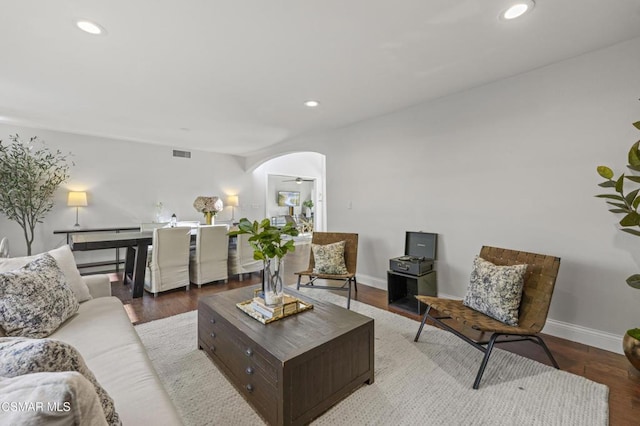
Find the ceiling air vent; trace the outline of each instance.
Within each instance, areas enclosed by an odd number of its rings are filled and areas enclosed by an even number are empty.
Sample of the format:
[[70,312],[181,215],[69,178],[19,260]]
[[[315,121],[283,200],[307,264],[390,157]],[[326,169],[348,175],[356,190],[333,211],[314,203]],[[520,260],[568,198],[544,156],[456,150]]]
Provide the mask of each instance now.
[[187,158],[191,158],[191,152],[189,151],[177,150],[173,150],[173,157]]

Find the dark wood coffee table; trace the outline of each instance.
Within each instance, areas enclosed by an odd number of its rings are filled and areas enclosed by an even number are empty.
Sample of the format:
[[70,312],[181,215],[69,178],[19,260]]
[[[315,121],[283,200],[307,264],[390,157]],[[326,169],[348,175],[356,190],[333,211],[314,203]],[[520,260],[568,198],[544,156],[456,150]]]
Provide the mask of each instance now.
[[264,325],[252,318],[236,307],[236,303],[252,299],[254,287],[245,287],[200,298],[198,306],[198,346],[204,350],[251,405],[269,424],[286,425],[306,424],[318,416],[366,382],[370,384],[374,382],[374,323],[373,319],[332,304],[308,298],[293,290],[287,289],[286,293],[313,304],[314,309]]

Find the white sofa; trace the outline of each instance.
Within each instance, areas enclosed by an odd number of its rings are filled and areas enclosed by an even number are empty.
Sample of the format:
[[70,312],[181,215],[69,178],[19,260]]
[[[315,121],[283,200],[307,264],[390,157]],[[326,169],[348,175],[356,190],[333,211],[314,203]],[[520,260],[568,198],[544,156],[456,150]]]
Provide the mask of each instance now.
[[[111,285],[107,275],[93,275],[79,278],[87,285],[91,299],[81,302],[77,312],[48,337],[65,342],[75,347],[80,353],[100,384],[112,398],[123,425],[181,425],[182,421],[163,387],[137,334],[120,300],[111,296]],[[16,266],[5,264],[4,269]],[[0,263],[0,272],[4,268]]]
[[81,303],[77,314],[61,325],[50,337],[71,344],[79,351],[98,381],[113,399],[123,425],[181,425],[182,422],[151,364],[146,352],[120,300],[112,296],[109,279],[106,275],[84,276],[83,278],[93,299]]

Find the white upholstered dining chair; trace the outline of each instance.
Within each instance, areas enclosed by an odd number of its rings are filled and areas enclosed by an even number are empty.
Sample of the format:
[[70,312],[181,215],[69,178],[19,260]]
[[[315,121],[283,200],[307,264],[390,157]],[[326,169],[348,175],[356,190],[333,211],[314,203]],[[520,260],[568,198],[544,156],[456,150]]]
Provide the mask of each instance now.
[[208,225],[198,227],[196,231],[196,238],[195,249],[191,250],[189,266],[189,274],[191,283],[197,284],[199,288],[204,284],[220,280],[228,281],[228,271],[229,237],[227,234],[229,229],[229,225]]
[[254,260],[253,255],[253,250],[248,241],[251,235],[245,234],[241,234],[237,236],[237,242],[235,248],[230,248],[228,261],[229,267],[229,275],[238,275],[239,281],[243,281],[243,274],[256,272],[263,270],[263,262],[260,260]]
[[173,228],[158,228],[154,229],[153,234],[152,252],[145,276],[145,289],[155,295],[160,292],[182,287],[189,288],[189,266],[190,234],[191,228],[187,227],[175,227]]

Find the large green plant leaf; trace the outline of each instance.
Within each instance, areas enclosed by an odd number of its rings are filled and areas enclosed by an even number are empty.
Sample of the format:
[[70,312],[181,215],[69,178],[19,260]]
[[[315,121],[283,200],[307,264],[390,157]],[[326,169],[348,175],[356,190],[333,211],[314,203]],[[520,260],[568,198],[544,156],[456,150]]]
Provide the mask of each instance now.
[[603,198],[612,199],[620,201],[625,201],[623,197],[619,195],[611,194],[601,194],[594,196],[598,198]]
[[609,180],[613,178],[614,174],[612,170],[609,167],[605,166],[598,166],[597,169],[598,174],[604,178]]
[[608,204],[612,206],[617,207],[623,210],[624,210],[625,213],[629,213],[632,211],[627,205],[622,203],[618,203],[607,201],[607,205]]
[[634,274],[626,279],[627,284],[631,287],[636,289],[640,289],[640,274]]
[[625,227],[636,226],[640,225],[640,214],[634,211],[629,213],[619,222],[621,226]]
[[615,182],[610,180],[608,181],[603,182],[599,184],[597,185],[604,188],[611,188],[615,187]]
[[624,189],[624,181],[625,175],[623,174],[616,180],[615,185],[615,189],[618,193],[622,194]]
[[616,214],[625,213],[629,213],[630,210],[628,209],[618,208],[616,209],[610,209],[609,212],[616,213]]
[[630,180],[636,183],[640,183],[640,176],[626,176],[626,179]]
[[640,171],[640,152],[638,149],[640,144],[640,140],[639,142],[634,143],[629,151],[628,156],[628,160],[629,162],[628,167],[633,170]]
[[632,205],[640,189],[637,189],[630,192],[625,196],[625,200],[628,205]]
[[640,236],[640,231],[635,229],[627,228],[621,228],[621,231],[637,236]]

